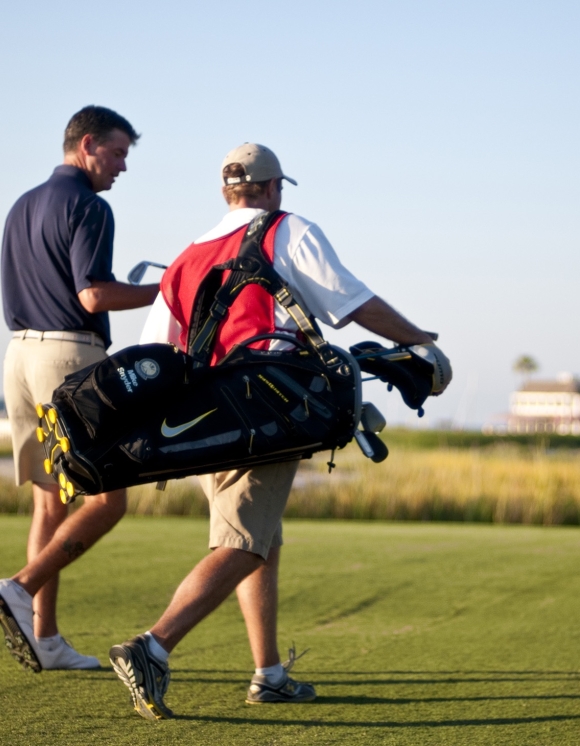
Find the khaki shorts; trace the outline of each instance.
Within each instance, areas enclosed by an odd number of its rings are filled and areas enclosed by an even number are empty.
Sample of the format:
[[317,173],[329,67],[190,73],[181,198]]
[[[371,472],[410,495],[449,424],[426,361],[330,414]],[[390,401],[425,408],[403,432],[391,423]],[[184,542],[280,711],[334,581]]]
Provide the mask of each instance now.
[[199,476],[199,480],[210,504],[210,548],[224,547],[241,549],[261,556],[266,560],[271,547],[282,546],[282,518],[298,466],[299,461],[286,462]]
[[44,449],[35,436],[38,419],[35,409],[36,403],[47,403],[51,401],[53,392],[62,382],[65,376],[91,364],[106,358],[106,352],[102,346],[55,340],[26,338],[10,340],[4,363],[4,391],[7,411],[11,425],[16,484],[20,485],[29,480],[42,484],[54,484],[53,478],[45,473],[43,466]]

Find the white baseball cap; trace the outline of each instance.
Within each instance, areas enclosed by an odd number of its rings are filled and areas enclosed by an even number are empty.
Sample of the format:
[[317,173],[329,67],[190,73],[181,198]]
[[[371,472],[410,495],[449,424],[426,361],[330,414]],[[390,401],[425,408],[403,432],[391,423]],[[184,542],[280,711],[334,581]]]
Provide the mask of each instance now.
[[[263,145],[251,143],[244,143],[227,154],[222,164],[222,178],[225,186],[247,182],[260,182],[267,181],[273,178],[282,178],[293,184],[298,185],[295,180],[283,174],[279,160],[271,150]],[[244,170],[244,176],[228,177],[223,177],[223,169],[230,164],[240,164]]]

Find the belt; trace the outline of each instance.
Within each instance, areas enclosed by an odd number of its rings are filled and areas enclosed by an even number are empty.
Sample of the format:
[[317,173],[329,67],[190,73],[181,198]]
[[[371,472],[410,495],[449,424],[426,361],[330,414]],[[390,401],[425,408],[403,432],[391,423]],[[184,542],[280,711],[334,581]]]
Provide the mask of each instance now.
[[105,347],[103,339],[97,334],[93,332],[52,331],[41,331],[29,329],[14,332],[13,338],[22,339],[30,338],[43,340],[44,339],[75,342],[95,346]]

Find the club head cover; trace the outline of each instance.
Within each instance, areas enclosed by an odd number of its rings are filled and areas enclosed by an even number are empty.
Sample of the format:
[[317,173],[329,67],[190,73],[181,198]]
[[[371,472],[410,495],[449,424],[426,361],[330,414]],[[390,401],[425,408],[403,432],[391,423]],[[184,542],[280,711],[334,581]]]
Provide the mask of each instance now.
[[423,360],[430,363],[433,367],[433,373],[432,377],[433,381],[431,393],[432,396],[439,396],[447,387],[452,379],[452,370],[450,362],[446,355],[433,343],[429,344],[415,345],[408,348],[410,352],[416,355]]
[[[362,371],[378,377],[382,381],[397,388],[407,406],[412,409],[419,410],[429,395],[433,393],[435,365],[434,356],[430,355],[428,349],[426,357],[408,347],[402,346],[390,349],[383,347],[378,342],[366,341],[350,347],[350,351],[357,360]],[[395,352],[408,353],[406,359],[396,360],[390,360],[382,355]],[[376,356],[359,358],[360,355],[367,355],[376,351]],[[415,347],[436,347],[433,345],[419,345]]]

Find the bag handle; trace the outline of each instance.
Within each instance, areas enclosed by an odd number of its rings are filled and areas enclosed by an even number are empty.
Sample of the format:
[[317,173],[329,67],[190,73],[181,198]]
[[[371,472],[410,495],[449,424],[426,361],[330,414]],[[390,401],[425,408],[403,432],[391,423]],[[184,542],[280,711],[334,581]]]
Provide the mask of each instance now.
[[290,343],[295,346],[308,351],[308,345],[292,335],[279,332],[273,332],[253,336],[238,344],[239,347],[246,347],[255,342],[267,339],[276,339]]

